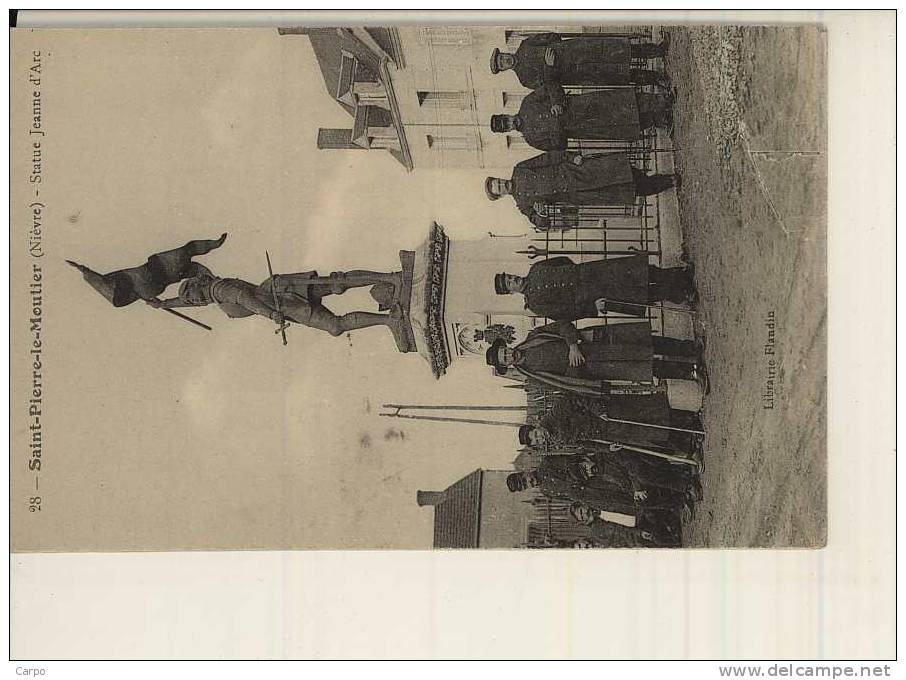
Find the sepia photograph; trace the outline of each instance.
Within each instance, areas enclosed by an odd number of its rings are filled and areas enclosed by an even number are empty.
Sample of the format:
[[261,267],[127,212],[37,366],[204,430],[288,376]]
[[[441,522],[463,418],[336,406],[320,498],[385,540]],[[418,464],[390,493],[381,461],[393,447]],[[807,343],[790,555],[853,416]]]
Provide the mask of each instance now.
[[678,677],[890,677],[896,641],[895,248],[895,12],[886,11],[487,10],[10,11],[10,353],[10,668],[17,675],[46,675],[77,658],[92,678],[146,672],[135,660],[522,660],[538,674],[551,674],[535,660],[606,660],[620,678],[663,660]]
[[818,548],[827,542],[826,31],[819,25],[304,26],[226,30],[16,30],[12,36],[13,215],[27,220],[25,237],[13,240],[13,342],[30,361],[13,361],[12,548],[20,552],[249,549]]

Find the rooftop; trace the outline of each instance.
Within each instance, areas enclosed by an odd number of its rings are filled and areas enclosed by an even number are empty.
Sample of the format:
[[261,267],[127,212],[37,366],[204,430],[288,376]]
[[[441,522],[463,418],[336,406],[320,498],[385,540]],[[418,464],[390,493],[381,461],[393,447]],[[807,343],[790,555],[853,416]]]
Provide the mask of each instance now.
[[[328,93],[360,126],[364,119],[363,112],[358,113],[358,104],[352,92],[353,82],[374,82],[382,85],[386,93],[393,125],[399,139],[401,149],[386,149],[410,171],[413,166],[404,131],[400,122],[393,87],[387,67],[388,62],[400,63],[401,55],[393,30],[375,27],[361,28],[339,27],[301,27],[297,28],[278,29],[281,35],[296,34],[307,35],[311,44]],[[360,139],[362,134],[352,134],[352,140]]]
[[[420,504],[429,504],[434,506],[434,536],[433,547],[438,548],[478,548],[481,510],[482,470],[478,469],[449,486],[444,492],[426,494],[419,492]],[[420,500],[425,498],[430,498],[426,503]]]

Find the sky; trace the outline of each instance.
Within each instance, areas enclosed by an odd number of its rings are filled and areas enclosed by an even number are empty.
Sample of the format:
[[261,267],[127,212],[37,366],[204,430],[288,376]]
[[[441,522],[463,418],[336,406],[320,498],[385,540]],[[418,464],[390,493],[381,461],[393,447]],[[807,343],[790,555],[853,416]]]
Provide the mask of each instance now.
[[[438,382],[421,356],[399,354],[387,329],[375,328],[338,338],[304,327],[291,328],[286,348],[264,318],[230,320],[214,307],[191,312],[215,330],[204,331],[140,304],[116,310],[88,287],[63,259],[74,259],[102,272],[140,264],[151,253],[229,231],[225,246],[199,260],[218,274],[257,282],[266,278],[265,248],[277,272],[399,268],[398,250],[418,247],[434,219],[455,239],[524,232],[527,225],[512,205],[484,199],[482,170],[417,170],[409,173],[386,152],[320,152],[315,145],[317,127],[349,126],[350,118],[327,94],[307,38],[263,30],[48,31],[13,35],[13,222],[28,220],[27,131],[31,102],[26,82],[32,49],[43,52],[45,251],[45,438],[41,514],[29,513],[22,496],[32,480],[23,449],[13,455],[12,474],[23,491],[11,500],[14,544],[20,549],[77,550],[264,548],[430,548],[433,511],[415,506],[416,489],[442,489],[477,468],[506,469],[516,454],[515,432],[507,428],[393,420],[377,416],[382,402],[520,404],[521,392],[503,389],[481,359],[459,362]],[[26,259],[13,239],[13,331],[24,333]],[[375,308],[365,288],[327,302],[335,312]],[[13,379],[24,380],[25,361],[14,361]]]

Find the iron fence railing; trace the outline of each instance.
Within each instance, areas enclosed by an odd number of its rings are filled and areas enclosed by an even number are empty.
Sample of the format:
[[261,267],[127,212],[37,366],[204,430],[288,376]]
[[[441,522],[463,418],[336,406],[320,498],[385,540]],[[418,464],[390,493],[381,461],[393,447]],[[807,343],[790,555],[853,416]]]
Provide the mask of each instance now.
[[[576,261],[617,257],[646,253],[651,264],[660,265],[663,259],[663,248],[660,196],[656,194],[638,198],[634,205],[575,205],[556,203],[543,205],[543,212],[550,220],[550,229],[538,230],[523,252],[530,260],[543,259],[564,255]],[[673,150],[659,148],[656,132],[643,135],[637,142],[625,143],[575,140],[575,150],[591,153],[617,149],[622,144],[636,167],[652,174],[658,173],[662,166],[659,156]],[[653,333],[664,334],[664,304],[656,304],[648,307],[645,316],[651,322]],[[608,311],[593,322],[604,323],[638,320],[638,317]]]

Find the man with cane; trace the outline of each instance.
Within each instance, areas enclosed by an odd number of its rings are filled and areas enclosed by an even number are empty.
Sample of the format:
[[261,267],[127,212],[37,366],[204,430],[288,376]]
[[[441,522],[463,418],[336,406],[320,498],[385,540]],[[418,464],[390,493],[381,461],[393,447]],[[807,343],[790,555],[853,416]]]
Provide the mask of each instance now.
[[522,425],[518,434],[520,443],[526,446],[553,450],[564,447],[587,445],[593,442],[606,441],[690,457],[700,454],[702,433],[701,419],[696,413],[670,409],[665,395],[614,395],[607,399],[595,399],[573,395],[556,395],[552,407],[533,424]]
[[684,506],[691,508],[696,500],[695,492],[682,488],[682,484],[671,483],[667,485],[629,470],[619,462],[601,456],[552,454],[544,456],[536,469],[511,473],[506,480],[509,492],[517,492],[536,487],[546,496],[582,503],[602,511],[634,515],[641,509],[681,510]]

